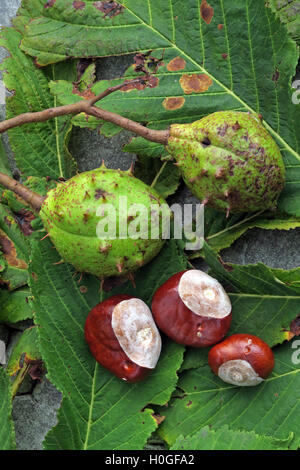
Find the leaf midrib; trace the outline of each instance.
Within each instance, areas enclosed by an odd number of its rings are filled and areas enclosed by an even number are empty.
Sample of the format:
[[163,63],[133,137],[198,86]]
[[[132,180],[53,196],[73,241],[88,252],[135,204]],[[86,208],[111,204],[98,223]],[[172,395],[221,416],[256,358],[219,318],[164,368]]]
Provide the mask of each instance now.
[[[191,57],[178,46],[174,43],[173,43],[164,35],[152,26],[148,25],[142,18],[135,13],[126,5],[126,1],[121,2],[121,4],[133,15],[147,28],[151,29],[153,33],[158,35],[170,44],[175,49],[181,54],[183,55],[190,61],[199,69],[204,73],[205,73],[216,83],[225,90],[230,95],[235,99],[241,103],[246,109],[252,113],[258,114],[245,102],[237,95],[224,84],[215,77],[203,67],[199,64]],[[274,135],[277,140],[281,142],[284,146],[294,157],[300,161],[300,156],[280,135],[269,125],[267,121],[263,120],[263,123],[270,133]],[[248,6],[248,1],[246,1],[246,6]]]

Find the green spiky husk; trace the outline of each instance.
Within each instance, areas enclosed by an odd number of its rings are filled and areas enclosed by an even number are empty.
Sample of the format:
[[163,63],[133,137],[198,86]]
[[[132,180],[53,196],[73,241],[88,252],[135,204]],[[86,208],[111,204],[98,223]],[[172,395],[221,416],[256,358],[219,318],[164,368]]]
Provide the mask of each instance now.
[[[122,216],[119,212],[119,196],[127,196],[128,207],[134,203],[141,204],[147,208],[148,214],[148,220],[150,220],[151,205],[158,209],[166,204],[165,200],[154,190],[138,179],[134,177],[130,171],[126,171],[108,169],[103,166],[101,168],[79,174],[49,192],[41,208],[40,215],[54,245],[64,261],[71,263],[77,271],[89,273],[102,278],[121,275],[134,271],[154,258],[162,247],[164,242],[161,238],[151,239],[149,234],[149,239],[119,238],[119,221]],[[104,204],[111,204],[116,210],[116,238],[99,238],[97,234],[97,225],[102,218],[96,212]],[[128,218],[128,225],[132,222],[132,218]]]
[[217,210],[235,212],[251,212],[274,207],[285,182],[285,168],[280,151],[276,143],[263,126],[258,115],[240,112],[226,111],[219,111],[191,124],[177,125],[171,125],[167,149],[176,160],[181,170],[185,182],[195,196]]

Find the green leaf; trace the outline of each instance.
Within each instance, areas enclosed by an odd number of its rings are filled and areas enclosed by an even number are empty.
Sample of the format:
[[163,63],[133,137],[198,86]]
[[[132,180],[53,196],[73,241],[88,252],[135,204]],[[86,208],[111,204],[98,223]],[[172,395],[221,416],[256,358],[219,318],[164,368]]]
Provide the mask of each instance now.
[[134,172],[135,176],[154,188],[162,197],[166,198],[174,193],[178,188],[180,181],[181,177],[179,169],[173,163],[169,162],[162,162],[158,159],[153,160],[153,159],[146,157],[139,157],[135,165]]
[[9,290],[13,290],[26,284],[27,284],[28,278],[29,245],[18,224],[12,213],[8,208],[1,204],[0,205],[0,248],[6,264],[6,269],[2,271],[0,277],[2,282],[6,284]]
[[135,153],[142,157],[160,158],[168,153],[167,152],[164,146],[158,143],[154,142],[147,141],[141,137],[134,138],[127,144],[123,147],[123,151],[131,153]]
[[[55,265],[59,258],[49,241],[45,240],[42,244],[34,244],[32,254],[32,262],[30,266],[32,291],[35,299],[35,318],[39,328],[41,352],[48,371],[48,377],[55,386],[63,392],[64,398],[59,415],[59,423],[47,436],[45,443],[46,449],[141,449],[150,435],[157,427],[150,404],[163,404],[168,401],[178,379],[176,372],[182,363],[183,347],[171,342],[165,342],[162,354],[157,367],[143,383],[130,384],[120,380],[95,362],[84,339],[84,323],[89,310],[100,301],[99,290],[100,282],[95,277],[84,275],[80,285],[75,281],[73,269],[67,264]],[[168,277],[170,272],[183,263],[181,254],[176,258],[177,244],[171,244],[166,250],[167,264],[157,265],[158,259],[143,268],[136,280],[136,288],[131,287],[137,297],[143,298],[146,302],[150,300],[157,285]],[[124,285],[120,288],[123,293],[129,290],[129,285]]]
[[283,23],[286,24],[288,32],[299,45],[300,43],[300,4],[299,0],[269,0],[268,3],[270,7],[278,16]]
[[0,139],[0,171],[3,173],[7,174],[8,176],[12,176],[9,163],[8,160],[3,144],[2,139]]
[[185,395],[180,399],[174,399],[171,405],[167,408],[161,408],[159,412],[167,417],[159,429],[160,435],[172,446],[179,436],[193,436],[206,425],[216,431],[226,424],[232,431],[245,431],[268,436],[278,439],[284,440],[293,433],[294,437],[290,447],[296,450],[300,443],[300,437],[298,417],[300,410],[300,405],[296,391],[300,386],[300,367],[292,362],[294,350],[289,342],[275,350],[275,367],[273,372],[261,385],[252,387],[238,387],[227,384],[214,375],[208,365],[184,373],[178,385]]
[[288,449],[290,444],[293,439],[293,433],[290,433],[290,436],[285,439],[276,439],[272,437],[262,435],[258,435],[253,432],[237,431],[230,430],[227,425],[225,425],[216,430],[212,430],[209,426],[205,426],[194,435],[185,437],[181,436],[177,438],[174,444],[172,445],[171,450],[281,450]]
[[5,371],[0,366],[0,394],[1,398],[0,417],[1,426],[0,429],[0,450],[14,450],[16,446],[15,445],[15,436],[13,422],[11,416],[12,409],[12,405],[11,388],[9,378]]
[[[254,228],[259,228],[267,230],[271,230],[275,229],[282,230],[290,230],[300,226],[300,217],[291,216],[277,212],[275,213],[262,211],[257,213],[243,214],[235,214],[228,217],[224,214],[207,207],[205,208],[204,223],[205,240],[214,251],[218,253],[219,251],[229,247],[237,239],[248,230]],[[203,257],[203,250],[190,252],[189,259]]]
[[[9,130],[8,134],[18,167],[25,175],[48,176],[54,179],[61,177],[69,177],[73,175],[76,167],[75,163],[67,149],[67,143],[71,127],[71,116],[63,116],[41,123],[26,124]],[[6,48],[10,53],[10,57],[6,58],[0,66],[0,70],[5,70],[4,81],[6,88],[13,92],[13,96],[6,100],[7,118],[11,118],[21,113],[38,111],[57,106],[56,97],[53,97],[50,93],[47,79],[41,70],[36,67],[31,59],[21,51],[19,47],[21,36],[17,31],[11,28],[3,28],[1,32],[0,45]],[[55,67],[52,68],[55,74]]]
[[[155,75],[158,79],[157,86],[139,91],[117,92],[102,102],[111,109],[130,118],[153,125],[166,127],[172,122],[191,122],[217,110],[237,110],[262,113],[264,125],[280,146],[287,167],[286,186],[278,203],[281,211],[300,216],[300,166],[299,147],[300,132],[299,105],[293,104],[291,82],[298,60],[299,55],[295,42],[290,39],[285,28],[265,4],[264,0],[247,0],[233,4],[231,0],[210,0],[209,4],[213,10],[213,18],[202,20],[199,0],[189,0],[182,9],[182,3],[166,0],[155,0],[151,2],[129,0],[119,3],[125,8],[108,17],[96,7],[94,2],[86,1],[83,8],[76,8],[71,0],[57,0],[51,7],[42,9],[43,0],[27,3],[25,9],[30,18],[26,26],[21,46],[24,51],[36,57],[40,65],[63,60],[70,55],[74,57],[101,57],[139,51],[143,52],[151,50],[157,58],[163,55],[163,61]],[[182,64],[179,68],[170,62],[178,56]],[[180,86],[184,81],[192,86],[188,88]],[[170,98],[177,98],[175,103]]]
[[290,338],[290,324],[299,315],[300,286],[294,285],[292,281],[299,281],[300,268],[289,271],[269,268],[261,263],[254,265],[243,266],[219,262],[214,252],[205,243],[204,247],[205,259],[211,269],[211,275],[218,279],[228,293],[232,303],[232,323],[229,334],[242,333],[246,332],[258,336],[268,343],[271,347]]
[[22,367],[22,364],[20,364],[20,360],[24,355],[24,360],[25,364],[32,362],[37,361],[41,359],[41,355],[39,347],[38,332],[38,327],[34,326],[25,330],[20,337],[13,350],[6,368],[7,373],[11,376],[16,374]]
[[12,292],[10,292],[4,289],[0,291],[1,302],[0,317],[0,323],[16,323],[33,317],[31,304],[33,299],[30,289],[27,287],[17,289]]

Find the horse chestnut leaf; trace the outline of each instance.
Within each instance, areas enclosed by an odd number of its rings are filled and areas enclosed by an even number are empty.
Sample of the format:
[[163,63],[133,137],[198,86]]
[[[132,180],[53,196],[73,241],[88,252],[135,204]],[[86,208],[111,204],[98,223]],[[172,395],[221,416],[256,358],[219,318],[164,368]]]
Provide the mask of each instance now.
[[100,364],[118,377],[129,382],[136,382],[144,379],[152,369],[154,369],[160,356],[161,346],[161,338],[158,330],[155,324],[149,307],[140,299],[125,294],[123,295],[115,295],[97,305],[89,312],[85,324],[85,338],[94,357]]
[[174,275],[158,288],[154,295],[152,302],[152,311],[154,319],[159,329],[176,342],[184,345],[196,347],[203,347],[210,346],[223,339],[229,328],[231,321],[231,303],[229,298],[225,291],[219,282],[207,274],[199,270],[186,270],[178,273]]
[[254,386],[259,384],[272,372],[274,365],[274,358],[273,353],[269,346],[262,340],[256,336],[248,334],[236,334],[227,338],[223,341],[212,348],[209,353],[208,360],[210,366],[213,372],[217,375],[224,381],[231,384],[241,386]]

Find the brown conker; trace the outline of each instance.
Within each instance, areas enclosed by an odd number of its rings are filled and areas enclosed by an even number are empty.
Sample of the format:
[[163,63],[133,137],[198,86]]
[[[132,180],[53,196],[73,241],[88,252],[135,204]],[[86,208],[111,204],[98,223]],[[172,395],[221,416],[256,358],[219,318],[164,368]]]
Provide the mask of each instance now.
[[184,345],[196,347],[203,347],[210,346],[223,339],[229,329],[231,321],[231,303],[229,298],[222,286],[217,280],[205,273],[199,270],[185,270],[174,275],[158,288],[154,295],[151,307],[154,319],[159,329],[176,342]]
[[118,377],[129,382],[136,382],[144,379],[152,369],[154,369],[159,358],[161,347],[161,338],[152,316],[151,312],[148,306],[140,299],[125,294],[123,295],[115,295],[102,302],[97,305],[89,312],[85,324],[85,338],[94,357],[100,364]]
[[262,340],[258,337],[250,334],[237,334],[230,336],[220,343],[215,345],[209,352],[208,361],[212,371],[224,381],[231,384],[241,386],[252,386],[260,384],[272,371],[274,366],[274,356],[270,347]]

